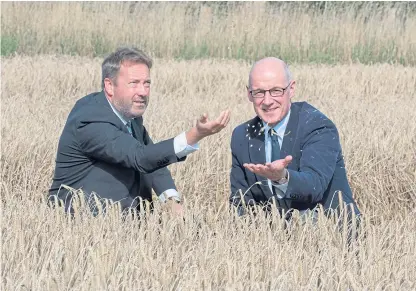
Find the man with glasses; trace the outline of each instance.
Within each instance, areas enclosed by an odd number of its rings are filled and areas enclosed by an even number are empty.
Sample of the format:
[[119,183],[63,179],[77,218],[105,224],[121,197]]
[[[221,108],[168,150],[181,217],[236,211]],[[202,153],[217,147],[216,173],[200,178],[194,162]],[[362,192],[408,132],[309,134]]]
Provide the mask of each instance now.
[[295,83],[287,66],[283,61],[275,58],[265,58],[255,63],[250,71],[247,92],[249,101],[252,103],[257,116],[235,128],[232,135],[231,146],[232,153],[231,186],[230,203],[237,207],[238,213],[242,215],[252,206],[257,205],[264,206],[265,211],[272,209],[273,205],[277,205],[279,212],[288,220],[295,209],[303,215],[308,214],[316,215],[316,207],[321,204],[327,213],[336,210],[335,214],[340,215],[341,204],[349,206],[346,211],[349,217],[360,214],[352,194],[347,178],[338,132],[334,123],[318,110],[306,102],[291,102],[295,89]]

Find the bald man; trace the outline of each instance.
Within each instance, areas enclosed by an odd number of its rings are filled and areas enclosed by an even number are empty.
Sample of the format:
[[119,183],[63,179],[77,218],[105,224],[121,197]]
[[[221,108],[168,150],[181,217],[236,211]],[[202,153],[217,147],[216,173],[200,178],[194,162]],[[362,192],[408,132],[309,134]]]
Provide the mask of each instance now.
[[321,204],[328,213],[332,208],[339,216],[341,203],[339,195],[348,206],[348,218],[354,212],[358,217],[360,213],[354,200],[347,178],[338,132],[334,123],[316,108],[305,102],[290,102],[295,93],[295,83],[287,66],[282,60],[274,58],[265,58],[255,63],[250,71],[247,92],[248,99],[252,104],[257,116],[235,128],[232,135],[231,145],[232,155],[232,167],[230,176],[231,186],[230,202],[237,207],[241,216],[245,212],[246,206],[255,205],[263,205],[265,210],[270,210],[273,205],[277,205],[279,212],[288,219],[295,208],[303,215],[308,214],[316,215],[317,206]]

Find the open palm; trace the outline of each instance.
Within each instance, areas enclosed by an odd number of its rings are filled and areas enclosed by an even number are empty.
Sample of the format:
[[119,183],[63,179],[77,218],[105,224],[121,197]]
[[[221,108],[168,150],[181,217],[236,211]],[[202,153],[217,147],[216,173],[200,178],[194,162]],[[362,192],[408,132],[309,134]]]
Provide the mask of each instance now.
[[292,160],[292,156],[289,155],[282,159],[277,160],[270,163],[263,164],[259,164],[245,163],[243,166],[255,174],[263,176],[273,181],[277,181],[283,178],[285,174],[285,168],[289,165]]
[[208,121],[208,116],[207,114],[203,114],[197,121],[196,127],[200,135],[204,136],[208,136],[217,133],[226,127],[230,119],[230,112],[231,111],[227,110],[222,112],[221,113],[215,120]]

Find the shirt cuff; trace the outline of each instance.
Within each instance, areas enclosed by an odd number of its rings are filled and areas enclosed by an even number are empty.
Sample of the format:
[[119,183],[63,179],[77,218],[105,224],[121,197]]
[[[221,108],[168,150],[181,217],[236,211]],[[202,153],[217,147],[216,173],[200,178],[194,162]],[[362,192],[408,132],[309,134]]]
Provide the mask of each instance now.
[[175,200],[180,202],[181,200],[181,196],[179,192],[178,192],[174,189],[167,189],[167,190],[160,194],[159,196],[159,200],[162,202],[166,202],[169,198],[173,198]]
[[184,132],[174,138],[174,149],[176,156],[180,159],[195,151],[199,149],[199,144],[197,143],[194,145],[188,145],[185,132]]

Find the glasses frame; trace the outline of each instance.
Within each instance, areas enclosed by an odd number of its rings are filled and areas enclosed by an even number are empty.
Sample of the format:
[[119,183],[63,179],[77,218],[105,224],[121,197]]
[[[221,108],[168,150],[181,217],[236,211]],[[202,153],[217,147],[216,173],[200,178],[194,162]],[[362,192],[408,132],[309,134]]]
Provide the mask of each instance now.
[[[280,97],[284,95],[286,91],[289,87],[291,85],[292,81],[290,81],[288,85],[284,88],[275,87],[268,90],[259,89],[257,90],[262,90],[257,93],[263,92],[263,96],[261,97],[257,97],[253,96],[253,91],[258,91],[256,90],[249,90],[249,88],[247,85],[246,87],[252,98],[257,99],[261,99],[265,98],[266,92],[269,92],[269,94],[272,98],[276,98]],[[277,96],[273,96],[270,91],[274,89],[281,89],[283,91],[281,95]]]

